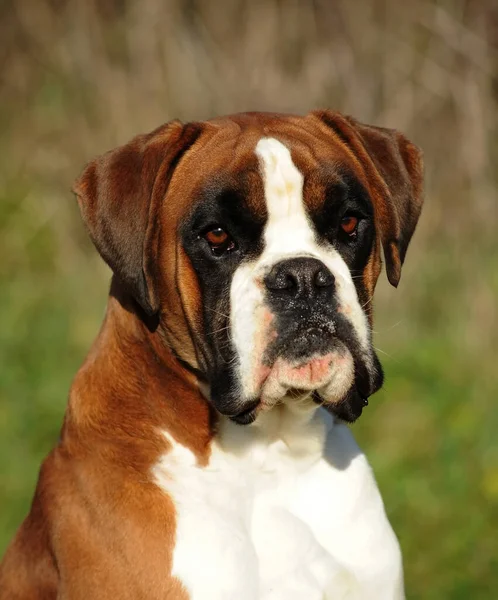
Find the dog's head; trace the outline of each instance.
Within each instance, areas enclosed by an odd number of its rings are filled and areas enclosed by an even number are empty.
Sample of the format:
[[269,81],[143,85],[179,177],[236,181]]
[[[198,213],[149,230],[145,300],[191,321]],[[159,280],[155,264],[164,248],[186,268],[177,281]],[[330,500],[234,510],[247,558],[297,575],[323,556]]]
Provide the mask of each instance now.
[[369,396],[381,386],[383,374],[371,342],[372,296],[381,267],[380,248],[382,244],[389,281],[396,287],[408,245],[422,207],[422,164],[420,151],[397,131],[364,125],[334,112],[318,111],[304,117],[258,113],[241,114],[202,123],[170,123],[90,163],[75,186],[82,213],[94,243],[121,285],[140,307],[137,313],[157,318],[158,334],[180,359],[193,368],[208,387],[211,401],[219,412],[242,424],[252,422],[260,410],[266,410],[278,403],[310,395],[347,421],[356,420]]

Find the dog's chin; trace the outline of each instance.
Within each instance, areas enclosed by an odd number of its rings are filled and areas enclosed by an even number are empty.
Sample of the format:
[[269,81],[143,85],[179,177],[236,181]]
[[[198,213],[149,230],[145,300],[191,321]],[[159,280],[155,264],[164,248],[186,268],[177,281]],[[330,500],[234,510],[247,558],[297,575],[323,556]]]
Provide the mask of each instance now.
[[261,382],[260,394],[262,409],[269,409],[284,398],[291,402],[293,397],[299,397],[316,391],[328,402],[337,402],[347,393],[354,379],[354,362],[349,352],[341,352],[334,351],[324,354],[316,355],[300,360],[289,360],[279,356],[271,367],[267,367],[265,375]]
[[[260,413],[270,410],[277,404],[283,402],[290,406],[299,404],[307,396],[316,401],[329,405],[340,405],[342,399],[346,397],[354,382],[354,361],[349,351],[344,349],[337,349],[324,354],[317,354],[301,359],[287,359],[281,356],[276,359],[271,366],[261,364],[257,374],[258,386],[256,392],[240,406],[241,410],[229,414],[230,418],[237,423],[244,425],[252,423]],[[310,402],[307,406],[314,406]]]

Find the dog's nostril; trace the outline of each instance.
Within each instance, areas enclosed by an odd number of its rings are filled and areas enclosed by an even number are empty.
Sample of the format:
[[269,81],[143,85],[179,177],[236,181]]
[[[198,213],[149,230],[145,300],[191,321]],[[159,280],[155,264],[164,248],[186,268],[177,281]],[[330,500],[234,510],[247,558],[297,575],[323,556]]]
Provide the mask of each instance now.
[[314,282],[317,287],[328,287],[334,285],[335,279],[331,272],[327,269],[320,269],[315,275]]
[[293,274],[285,272],[280,271],[274,278],[270,287],[273,289],[279,289],[283,290],[290,289],[294,287],[297,287],[298,283],[296,278]]

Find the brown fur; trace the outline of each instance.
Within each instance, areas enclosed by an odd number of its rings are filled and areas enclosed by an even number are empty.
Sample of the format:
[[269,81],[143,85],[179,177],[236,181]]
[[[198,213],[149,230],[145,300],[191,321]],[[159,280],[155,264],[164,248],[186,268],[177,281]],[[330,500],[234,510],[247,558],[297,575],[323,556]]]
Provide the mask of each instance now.
[[[265,209],[254,147],[261,135],[273,135],[292,144],[293,159],[303,172],[318,164],[346,162],[354,169],[372,195],[390,281],[397,286],[404,256],[421,207],[421,163],[419,151],[397,132],[365,126],[335,113],[321,111],[305,117],[248,113],[196,124],[169,123],[90,163],[75,187],[84,220],[98,250],[114,272],[106,317],[98,337],[72,386],[60,442],[43,464],[31,511],[11,544],[0,569],[0,600],[110,599],[184,600],[189,595],[170,574],[175,537],[175,510],[171,500],[151,481],[150,468],[169,447],[160,430],[166,430],[195,454],[200,466],[208,463],[216,417],[198,389],[205,365],[201,294],[195,272],[178,240],[178,229],[199,189],[216,173],[237,174],[248,169],[253,192],[248,201],[264,217]],[[363,276],[370,299],[380,270],[380,244],[378,240]],[[311,180],[313,202],[320,202],[320,182]]]

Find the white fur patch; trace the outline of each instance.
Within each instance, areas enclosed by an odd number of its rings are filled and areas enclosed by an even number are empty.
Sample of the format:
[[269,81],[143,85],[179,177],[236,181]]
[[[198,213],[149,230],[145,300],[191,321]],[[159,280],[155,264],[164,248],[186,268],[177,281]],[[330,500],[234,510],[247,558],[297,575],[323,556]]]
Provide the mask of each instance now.
[[[303,198],[303,176],[293,162],[289,149],[281,142],[273,138],[261,138],[256,147],[256,153],[259,158],[264,181],[265,198],[268,212],[268,218],[264,233],[264,250],[258,260],[251,263],[243,263],[236,271],[231,284],[231,334],[238,356],[241,396],[250,399],[261,396],[261,356],[269,340],[265,337],[268,332],[269,318],[264,306],[263,278],[275,264],[286,258],[306,256],[316,258],[324,263],[335,277],[337,297],[342,310],[352,323],[365,352],[366,361],[370,355],[369,343],[370,335],[367,319],[360,305],[349,269],[339,253],[331,246],[318,245],[313,225],[306,213]],[[339,400],[350,387],[354,374],[352,358],[349,354],[347,365],[343,360],[342,369],[331,369],[329,381],[323,389],[329,401]],[[266,397],[271,406],[276,399],[275,390],[279,387],[272,381],[272,387]]]
[[369,466],[347,427],[338,424],[322,409],[317,410],[305,402],[300,405],[279,406],[261,416],[252,426],[241,427],[225,419],[220,422],[219,434],[213,442],[211,459],[208,467],[200,468],[191,452],[165,433],[172,447],[153,468],[154,481],[173,499],[176,510],[177,525],[172,574],[184,583],[191,600],[399,600],[403,598],[402,568],[398,543],[387,520],[379,493]]

